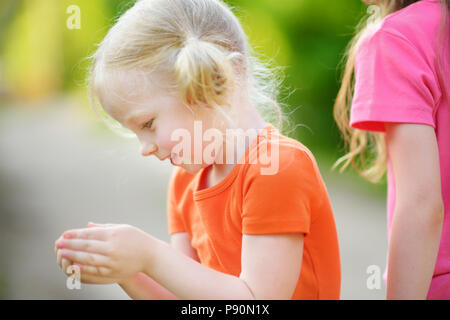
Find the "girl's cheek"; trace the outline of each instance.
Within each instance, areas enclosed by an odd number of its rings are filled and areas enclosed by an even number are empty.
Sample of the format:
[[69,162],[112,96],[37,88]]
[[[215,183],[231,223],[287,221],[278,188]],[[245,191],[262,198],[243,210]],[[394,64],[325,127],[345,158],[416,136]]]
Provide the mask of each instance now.
[[[168,152],[170,152],[173,147],[179,143],[181,143],[186,137],[185,130],[181,128],[171,128],[173,129],[159,130],[157,136],[157,143],[159,147],[164,149]],[[184,138],[179,138],[182,137]]]
[[157,144],[159,147],[160,148],[167,150],[167,152],[170,152],[172,147],[174,146],[171,146],[176,144],[176,142],[175,141],[171,141],[171,133],[169,132],[161,134],[157,137]]

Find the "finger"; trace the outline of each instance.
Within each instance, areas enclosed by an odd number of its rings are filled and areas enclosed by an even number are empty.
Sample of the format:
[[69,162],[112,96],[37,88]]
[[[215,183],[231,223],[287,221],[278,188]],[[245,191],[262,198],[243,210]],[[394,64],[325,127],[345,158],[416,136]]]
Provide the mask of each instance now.
[[87,274],[92,276],[101,277],[108,277],[110,274],[111,276],[111,269],[103,266],[97,266],[85,265],[77,264],[80,268],[81,273]]
[[106,255],[108,252],[109,246],[107,242],[103,241],[83,239],[62,239],[57,242],[57,247],[61,249],[65,248],[68,249],[102,254]]
[[57,249],[58,251],[57,245],[58,241],[62,238],[61,236],[56,240],[55,240],[54,244],[54,248],[55,256],[57,253]]
[[62,258],[61,265],[62,263],[62,269],[66,275],[70,275],[72,274],[71,270],[67,269],[71,266],[71,262],[68,259]]
[[92,222],[89,222],[88,225],[88,227],[110,227],[115,225],[116,224],[111,224],[109,223],[105,224],[101,224]]
[[108,267],[110,264],[110,258],[100,254],[86,252],[82,251],[78,251],[67,249],[60,249],[62,257],[68,259],[74,263],[83,265],[100,266]]
[[88,284],[110,284],[115,283],[118,281],[115,279],[105,277],[101,277],[93,275],[86,273],[81,273],[80,281],[83,283]]
[[88,222],[88,228],[89,226],[93,227],[97,226],[98,227],[104,226],[105,224],[90,222]]
[[64,271],[62,264],[62,261],[61,250],[58,249],[57,252],[57,263],[60,268]]
[[103,225],[101,224],[92,222],[88,222],[87,226],[90,227],[99,227]]
[[106,240],[108,235],[108,234],[107,230],[103,227],[91,227],[93,228],[74,229],[66,231],[62,236],[66,239],[72,239],[76,238],[83,239],[102,240]]

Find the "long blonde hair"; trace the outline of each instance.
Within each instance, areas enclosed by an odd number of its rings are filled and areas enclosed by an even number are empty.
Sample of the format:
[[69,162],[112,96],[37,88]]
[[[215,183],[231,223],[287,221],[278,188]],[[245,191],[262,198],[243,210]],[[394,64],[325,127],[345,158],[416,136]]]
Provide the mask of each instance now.
[[251,101],[265,119],[271,122],[282,131],[284,122],[288,121],[277,100],[282,79],[275,68],[271,68],[256,57],[237,18],[226,4],[218,0],[139,0],[121,16],[108,32],[93,55],[89,57],[92,61],[88,76],[89,96],[91,105],[104,122],[116,132],[125,137],[135,137],[122,131],[122,127],[96,107],[96,100],[106,93],[104,89],[109,76],[113,72],[131,71],[143,75],[142,80],[154,71],[164,75],[168,79],[167,86],[178,91],[186,106],[191,107],[207,107],[220,113],[229,119],[229,114],[225,112],[231,88],[235,85],[237,73],[244,75],[245,83]]
[[[387,154],[384,133],[375,133],[351,128],[349,122],[349,115],[353,96],[354,84],[354,73],[355,55],[361,39],[374,30],[376,30],[385,17],[419,0],[377,0],[375,5],[370,5],[368,8],[369,15],[360,22],[356,29],[357,33],[348,45],[344,58],[346,61],[343,70],[341,86],[334,104],[334,117],[345,143],[345,147],[349,149],[349,152],[337,160],[333,166],[333,169],[342,164],[340,171],[341,172],[351,164],[354,169],[363,177],[371,182],[375,183],[379,182],[386,172],[387,164]],[[442,1],[442,8],[441,31],[446,23],[447,10],[450,6],[450,0]]]

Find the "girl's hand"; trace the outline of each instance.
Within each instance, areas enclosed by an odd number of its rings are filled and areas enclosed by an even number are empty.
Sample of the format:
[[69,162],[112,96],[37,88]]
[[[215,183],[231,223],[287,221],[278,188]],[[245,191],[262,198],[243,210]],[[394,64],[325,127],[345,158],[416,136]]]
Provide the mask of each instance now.
[[[111,278],[105,277],[101,277],[89,274],[85,272],[80,272],[80,282],[87,284],[111,284],[118,283],[121,281],[118,279]],[[64,237],[60,236],[55,242],[54,250],[57,257],[57,264],[63,271],[68,277],[74,274],[69,272],[68,268],[72,265],[74,265],[71,261],[65,258],[62,258],[60,249],[58,249],[56,244]],[[106,226],[104,225],[96,224],[92,224],[88,226]]]
[[72,266],[72,262],[64,258],[62,258],[60,249],[59,251],[56,244],[62,237],[61,235],[55,242],[54,250],[57,257],[57,263],[58,265],[63,271],[66,275],[70,275],[68,273],[68,268],[71,264]]
[[61,259],[67,259],[80,267],[81,274],[86,273],[91,276],[111,278],[121,281],[147,269],[149,261],[152,261],[152,249],[155,239],[138,228],[124,224],[101,225],[89,224],[89,228],[68,230],[63,235],[56,243],[56,247],[60,251]]

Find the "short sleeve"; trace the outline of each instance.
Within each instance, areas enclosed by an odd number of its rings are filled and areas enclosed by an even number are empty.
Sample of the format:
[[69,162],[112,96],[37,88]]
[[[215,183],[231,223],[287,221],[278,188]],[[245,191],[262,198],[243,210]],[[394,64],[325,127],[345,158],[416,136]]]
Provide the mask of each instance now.
[[177,192],[176,179],[178,171],[176,167],[173,171],[169,181],[168,188],[167,203],[168,225],[168,231],[169,235],[180,232],[186,232],[182,216],[182,214],[179,209],[176,198]]
[[400,34],[395,34],[381,28],[373,35],[363,40],[358,48],[355,58],[355,85],[350,118],[350,127],[363,130],[385,132],[384,122],[415,123],[435,126],[433,114],[439,89],[432,67],[424,52]]
[[309,233],[310,228],[312,197],[317,185],[315,169],[311,159],[304,151],[290,147],[290,151],[280,152],[280,162],[277,173],[270,175],[261,174],[260,166],[254,164],[249,166],[244,187],[244,193],[242,211],[242,234],[248,234]]

